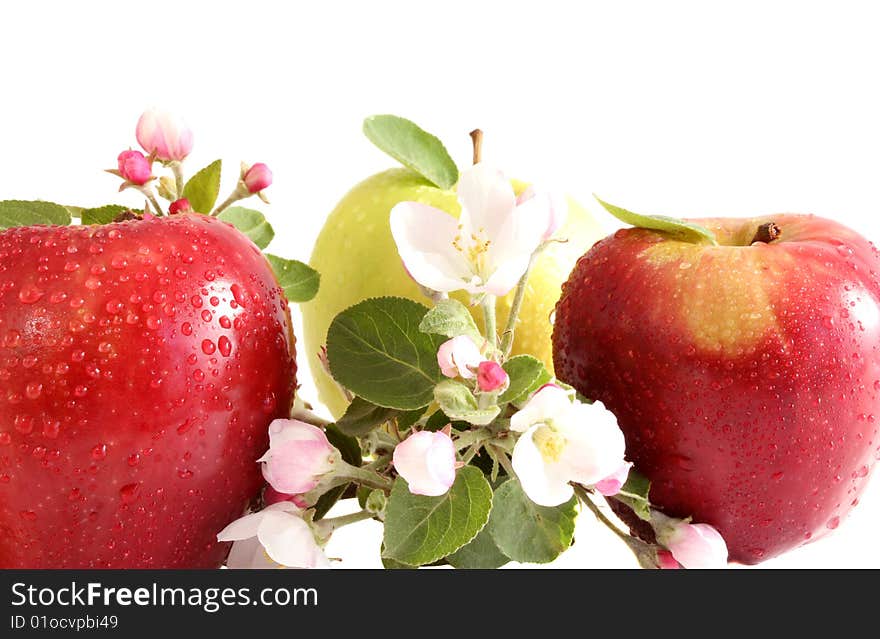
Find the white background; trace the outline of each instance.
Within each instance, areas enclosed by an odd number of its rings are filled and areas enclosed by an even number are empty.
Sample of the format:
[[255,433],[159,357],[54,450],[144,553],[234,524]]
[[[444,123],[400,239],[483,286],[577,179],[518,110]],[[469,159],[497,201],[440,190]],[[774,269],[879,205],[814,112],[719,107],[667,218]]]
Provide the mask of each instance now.
[[[869,2],[742,2],[594,2],[333,2],[152,2],[6,2],[0,10],[0,198],[46,199],[75,204],[139,203],[134,194],[115,195],[117,180],[99,170],[113,167],[117,153],[135,143],[133,126],[144,107],[157,104],[183,113],[197,134],[190,170],[222,156],[228,166],[222,191],[232,189],[238,160],[268,162],[277,176],[266,211],[278,234],[272,251],[305,260],[324,217],[351,185],[392,163],[360,135],[363,116],[386,112],[407,116],[441,137],[460,164],[469,162],[469,130],[479,125],[486,133],[484,159],[519,177],[559,185],[586,204],[612,230],[616,225],[589,197],[593,191],[636,211],[684,216],[741,216],[783,211],[812,212],[848,223],[873,240],[880,240],[880,92],[878,20]],[[832,536],[763,565],[767,567],[880,567],[875,545],[880,521],[880,481],[876,478],[852,516]],[[554,565],[576,567],[633,567],[629,552],[585,513],[575,547]],[[366,522],[340,531],[330,550],[350,566],[378,565],[378,526]]]

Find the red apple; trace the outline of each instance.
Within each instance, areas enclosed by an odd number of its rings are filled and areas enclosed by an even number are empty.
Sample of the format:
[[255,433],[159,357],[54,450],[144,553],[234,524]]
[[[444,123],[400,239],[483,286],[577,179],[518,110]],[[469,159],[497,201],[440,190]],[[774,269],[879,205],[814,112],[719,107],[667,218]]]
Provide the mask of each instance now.
[[[880,447],[880,253],[864,238],[838,223],[812,216],[784,214],[764,218],[692,220],[715,232],[720,246],[676,240],[670,235],[643,229],[624,229],[596,244],[578,263],[565,286],[557,310],[554,334],[554,361],[558,377],[613,410],[627,439],[627,457],[652,481],[650,500],[668,514],[715,525],[728,543],[731,561],[757,563],[832,530],[858,501]],[[767,234],[768,222],[775,222],[782,235],[772,240]]]
[[256,246],[230,225],[206,216],[184,215],[95,226],[13,228],[0,233],[0,565],[4,568],[198,568],[219,566],[229,547],[216,541],[215,534],[240,514],[262,485],[257,459],[267,448],[267,426],[272,419],[288,415],[295,383],[294,345],[286,301],[270,268]]

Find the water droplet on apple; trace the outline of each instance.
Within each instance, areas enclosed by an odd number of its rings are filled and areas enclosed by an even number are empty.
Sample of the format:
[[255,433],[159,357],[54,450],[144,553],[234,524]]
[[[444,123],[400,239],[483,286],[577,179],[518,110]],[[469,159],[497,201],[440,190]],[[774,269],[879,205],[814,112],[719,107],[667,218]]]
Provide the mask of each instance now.
[[107,452],[107,448],[106,444],[98,444],[92,448],[91,455],[93,460],[100,461],[106,458]]
[[182,479],[187,479],[191,478],[194,474],[192,470],[186,469],[179,469],[178,472],[178,477]]
[[120,495],[122,502],[127,504],[131,503],[137,499],[139,488],[139,483],[131,483],[123,486],[120,490]]
[[210,355],[214,353],[216,349],[216,346],[213,341],[209,340],[210,339],[206,339],[202,341],[201,348],[205,354]]
[[221,354],[225,357],[229,357],[232,350],[232,346],[231,342],[228,337],[224,335],[219,338],[218,343],[218,348]]
[[189,322],[184,322],[181,326],[181,333],[186,336],[187,336],[191,335],[193,331],[192,326]]
[[25,304],[32,304],[37,302],[43,297],[44,293],[42,290],[32,285],[27,285],[21,289],[18,296],[20,301]]
[[827,522],[826,527],[831,530],[835,529],[839,526],[840,520],[839,516],[835,516]]

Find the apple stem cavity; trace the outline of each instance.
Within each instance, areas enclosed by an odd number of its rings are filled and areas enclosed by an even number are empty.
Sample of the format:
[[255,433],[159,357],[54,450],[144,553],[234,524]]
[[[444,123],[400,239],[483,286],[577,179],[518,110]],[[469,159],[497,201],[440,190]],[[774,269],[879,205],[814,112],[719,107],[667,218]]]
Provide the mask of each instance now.
[[751,244],[758,242],[769,243],[777,239],[781,236],[782,232],[779,226],[775,223],[771,221],[763,224],[759,226],[751,242]]
[[472,140],[473,148],[473,164],[475,165],[481,162],[482,156],[482,151],[483,133],[481,129],[478,128],[471,131],[469,134]]

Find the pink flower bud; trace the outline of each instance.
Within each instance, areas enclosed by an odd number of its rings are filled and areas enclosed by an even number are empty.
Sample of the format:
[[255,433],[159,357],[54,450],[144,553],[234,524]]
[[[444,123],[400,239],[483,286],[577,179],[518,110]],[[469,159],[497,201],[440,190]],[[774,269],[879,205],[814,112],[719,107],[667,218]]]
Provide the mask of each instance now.
[[175,214],[192,213],[192,208],[190,203],[187,198],[181,198],[176,200],[169,205],[169,214],[173,215]]
[[679,569],[682,567],[669,551],[661,549],[657,551],[657,563],[659,569]]
[[295,495],[305,493],[315,488],[323,477],[332,472],[341,458],[339,451],[330,444],[323,430],[315,426],[293,419],[276,419],[269,426],[270,448],[258,461],[263,463],[263,475],[267,482],[278,492]]
[[618,493],[627,480],[632,463],[625,462],[620,465],[616,471],[607,477],[595,484],[595,489],[604,496],[612,496]]
[[496,362],[489,360],[484,360],[478,365],[477,372],[477,387],[482,392],[490,392],[503,391],[509,385],[509,378],[506,372],[501,365]]
[[675,560],[679,562],[684,568],[689,569],[722,568],[726,566],[728,555],[728,550],[724,540],[715,528],[707,524],[692,524],[679,520],[672,520],[664,518],[667,524],[657,531],[658,541],[668,548]]
[[264,491],[263,498],[264,504],[267,506],[281,502],[288,501],[300,508],[305,509],[309,507],[309,505],[305,499],[300,495],[281,493],[274,489],[271,485],[267,485]]
[[452,378],[459,376],[466,379],[473,379],[475,375],[472,369],[477,368],[483,359],[479,349],[470,337],[464,336],[458,336],[444,342],[438,350],[437,359],[442,373],[446,376]]
[[249,193],[254,194],[259,192],[269,187],[272,183],[273,176],[271,171],[267,165],[262,163],[257,163],[249,168],[243,177],[243,180]]
[[422,431],[413,434],[396,446],[393,456],[393,463],[396,470],[407,482],[410,492],[414,494],[430,496],[439,496],[445,494],[455,481],[456,462],[454,445],[449,435],[441,431],[436,432]]
[[129,182],[136,185],[143,185],[152,177],[152,173],[150,163],[144,155],[138,151],[134,150],[127,150],[119,154],[118,159],[118,170],[122,177]]
[[154,109],[150,109],[142,114],[137,124],[136,135],[138,142],[147,153],[154,154],[157,159],[164,162],[175,160],[180,161],[186,158],[192,150],[193,142],[193,133],[186,125],[182,119],[170,113]]

